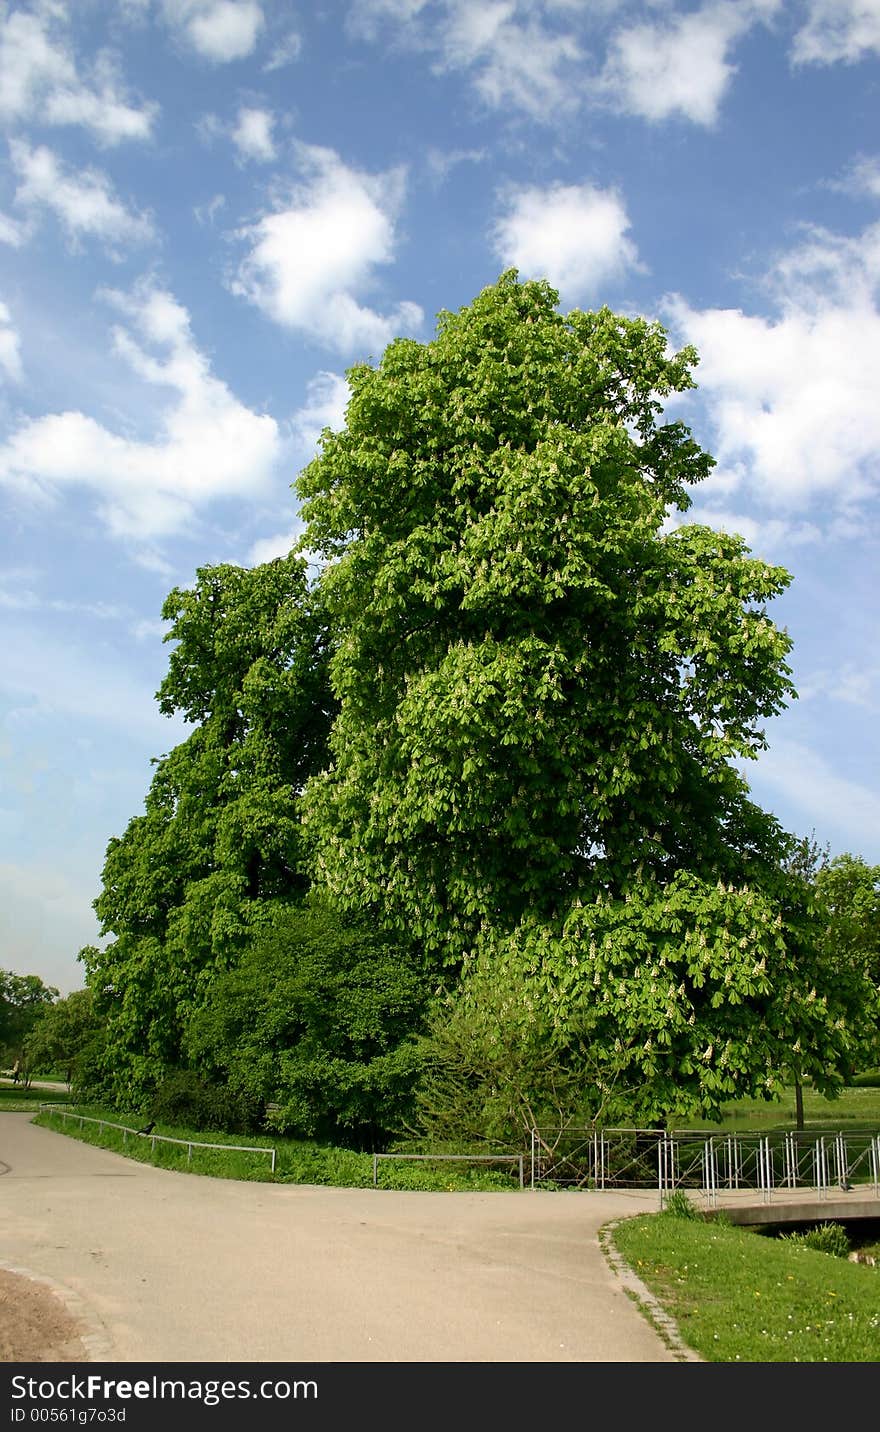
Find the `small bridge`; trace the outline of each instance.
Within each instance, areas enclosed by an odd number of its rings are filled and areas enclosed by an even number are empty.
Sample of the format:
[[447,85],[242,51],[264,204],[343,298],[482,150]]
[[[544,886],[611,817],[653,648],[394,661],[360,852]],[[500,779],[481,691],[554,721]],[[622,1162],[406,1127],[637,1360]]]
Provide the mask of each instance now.
[[725,1133],[707,1136],[703,1131],[663,1131],[648,1129],[605,1129],[585,1128],[561,1130],[532,1129],[529,1156],[530,1186],[593,1189],[656,1189],[661,1209],[672,1192],[680,1189],[698,1200],[707,1212],[720,1209],[736,1224],[767,1224],[880,1218],[880,1134],[872,1130],[824,1130],[774,1131],[764,1135]]

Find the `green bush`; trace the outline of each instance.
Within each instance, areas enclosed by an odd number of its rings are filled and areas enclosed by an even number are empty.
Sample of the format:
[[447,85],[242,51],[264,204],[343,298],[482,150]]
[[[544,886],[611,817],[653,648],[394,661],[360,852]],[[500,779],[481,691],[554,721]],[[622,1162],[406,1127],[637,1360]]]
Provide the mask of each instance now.
[[849,1240],[845,1228],[839,1224],[826,1222],[810,1229],[781,1235],[783,1239],[795,1245],[813,1249],[836,1257],[847,1258],[850,1250]]
[[267,1107],[266,1128],[273,1132],[363,1149],[382,1148],[403,1125],[410,1110],[422,1057],[415,1036],[421,1026],[430,982],[400,940],[387,938],[378,927],[355,915],[341,915],[316,898],[301,907],[282,907],[244,952],[237,967],[216,977],[205,1005],[191,1016],[186,1031],[186,1056],[207,1080],[231,1088]]
[[213,1131],[229,1133],[249,1133],[260,1127],[262,1109],[258,1102],[244,1094],[210,1082],[194,1071],[181,1069],[170,1072],[157,1088],[149,1106],[150,1116],[157,1122],[168,1125],[183,1126],[199,1131]]

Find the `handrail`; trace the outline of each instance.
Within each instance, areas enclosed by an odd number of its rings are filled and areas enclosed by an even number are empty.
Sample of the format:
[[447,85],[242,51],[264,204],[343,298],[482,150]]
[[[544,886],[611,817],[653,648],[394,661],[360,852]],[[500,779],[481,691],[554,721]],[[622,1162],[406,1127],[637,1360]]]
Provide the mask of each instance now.
[[269,1155],[271,1160],[271,1172],[275,1172],[277,1150],[273,1147],[245,1146],[211,1143],[203,1141],[180,1139],[153,1133],[147,1134],[127,1126],[108,1120],[81,1115],[59,1107],[57,1103],[41,1103],[39,1107],[41,1114],[44,1110],[57,1113],[63,1118],[73,1118],[78,1120],[81,1128],[85,1122],[98,1124],[100,1129],[111,1128],[122,1131],[124,1145],[128,1134],[151,1139],[151,1151],[155,1150],[156,1143],[161,1142],[179,1145],[187,1148],[187,1163],[191,1165],[192,1151],[194,1147],[226,1151],[250,1152]]

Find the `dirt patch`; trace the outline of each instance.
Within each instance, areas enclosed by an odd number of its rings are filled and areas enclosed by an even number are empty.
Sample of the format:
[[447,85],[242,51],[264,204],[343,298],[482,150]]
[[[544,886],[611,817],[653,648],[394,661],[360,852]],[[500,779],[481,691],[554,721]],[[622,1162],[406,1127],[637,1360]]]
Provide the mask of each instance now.
[[82,1338],[85,1329],[64,1305],[60,1296],[47,1284],[0,1267],[0,1362],[73,1362],[90,1360]]

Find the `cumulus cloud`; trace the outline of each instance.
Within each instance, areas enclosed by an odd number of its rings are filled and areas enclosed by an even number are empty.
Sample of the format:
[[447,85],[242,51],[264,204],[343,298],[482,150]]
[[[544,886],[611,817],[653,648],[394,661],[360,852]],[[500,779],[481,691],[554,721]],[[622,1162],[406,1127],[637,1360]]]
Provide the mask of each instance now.
[[233,142],[239,154],[242,158],[264,163],[273,161],[276,157],[276,150],[272,135],[274,120],[272,113],[264,109],[243,107],[239,109],[236,123],[231,132]]
[[6,378],[16,382],[22,378],[19,336],[13,324],[11,314],[6,304],[0,300],[0,370]]
[[615,191],[600,189],[589,184],[567,186],[559,184],[547,188],[527,187],[508,191],[505,211],[495,222],[492,233],[495,251],[505,266],[518,268],[525,276],[547,278],[566,299],[575,301],[640,266],[635,244],[627,236],[629,222],[623,200]]
[[578,68],[585,56],[577,36],[570,29],[566,6],[547,0],[444,0],[438,5],[429,5],[423,0],[362,0],[353,8],[350,23],[357,35],[375,41],[392,26],[398,41],[432,53],[436,70],[468,73],[480,98],[492,109],[514,108],[540,121],[550,121],[575,110],[580,102]]
[[129,211],[115,195],[111,181],[103,172],[93,169],[71,171],[65,168],[52,151],[43,146],[33,149],[25,141],[14,140],[9,144],[12,164],[22,180],[15,194],[16,202],[28,208],[44,208],[54,212],[72,238],[95,237],[111,244],[146,242],[154,237],[153,225],[147,216]]
[[837,62],[853,63],[872,54],[880,54],[880,0],[807,0],[807,20],[795,35],[792,50],[792,58],[796,64],[829,64]]
[[699,10],[679,14],[664,22],[638,24],[619,30],[612,38],[598,90],[613,107],[656,122],[677,115],[706,126],[712,125],[736,68],[728,58],[732,47],[755,23],[777,9],[779,0],[720,0]]
[[226,63],[245,58],[252,53],[265,23],[262,6],[254,0],[163,0],[163,11],[166,20],[201,57],[213,63]]
[[341,351],[379,351],[398,333],[415,329],[423,319],[421,309],[412,302],[401,302],[388,316],[362,304],[357,296],[370,283],[376,266],[392,262],[395,246],[395,220],[404,188],[401,170],[373,176],[348,168],[333,150],[301,145],[298,150],[303,179],[283,197],[276,209],[237,234],[250,248],[231,284],[232,291],[251,301],[278,324],[302,332]]
[[880,471],[880,374],[875,357],[880,349],[880,313],[876,304],[880,275],[880,223],[856,239],[843,238],[818,228],[807,231],[803,242],[779,260],[767,282],[779,313],[776,317],[748,314],[738,309],[695,309],[678,295],[667,302],[666,312],[677,335],[696,346],[701,359],[697,377],[717,439],[714,450],[729,474],[741,474],[742,482],[760,502],[793,511],[819,499],[831,507],[851,514],[876,487]]
[[676,7],[663,0],[640,7],[652,17],[629,23],[619,18],[636,7],[617,0],[487,0],[356,0],[348,22],[358,37],[374,41],[383,39],[433,55],[435,71],[465,73],[487,107],[506,112],[518,111],[539,122],[554,123],[586,105],[608,106],[655,121],[678,115],[699,124],[711,125],[736,69],[730,57],[735,45],[755,24],[770,19],[782,8],[783,0],[711,0],[698,9]]
[[37,118],[52,125],[79,125],[89,129],[100,144],[113,145],[129,139],[142,140],[150,137],[158,107],[153,103],[130,104],[111,57],[104,51],[98,55],[87,78],[82,77],[65,29],[67,9],[59,3],[28,12],[19,9],[0,15],[0,120],[7,123]]
[[142,381],[168,395],[155,434],[142,439],[114,432],[80,410],[53,414],[24,422],[0,448],[0,481],[33,498],[52,498],[68,487],[86,487],[97,497],[99,515],[113,536],[143,542],[182,531],[198,509],[218,498],[252,497],[266,490],[279,455],[280,441],[276,421],[245,408],[215,375],[193,340],[188,313],[167,291],[143,285],[130,294],[110,291],[103,295],[129,322],[113,327],[114,351]]
[[340,374],[323,370],[310,380],[307,386],[305,404],[294,414],[292,425],[297,445],[310,459],[316,452],[322,432],[326,427],[338,432],[344,427],[346,410],[351,394],[347,380]]

